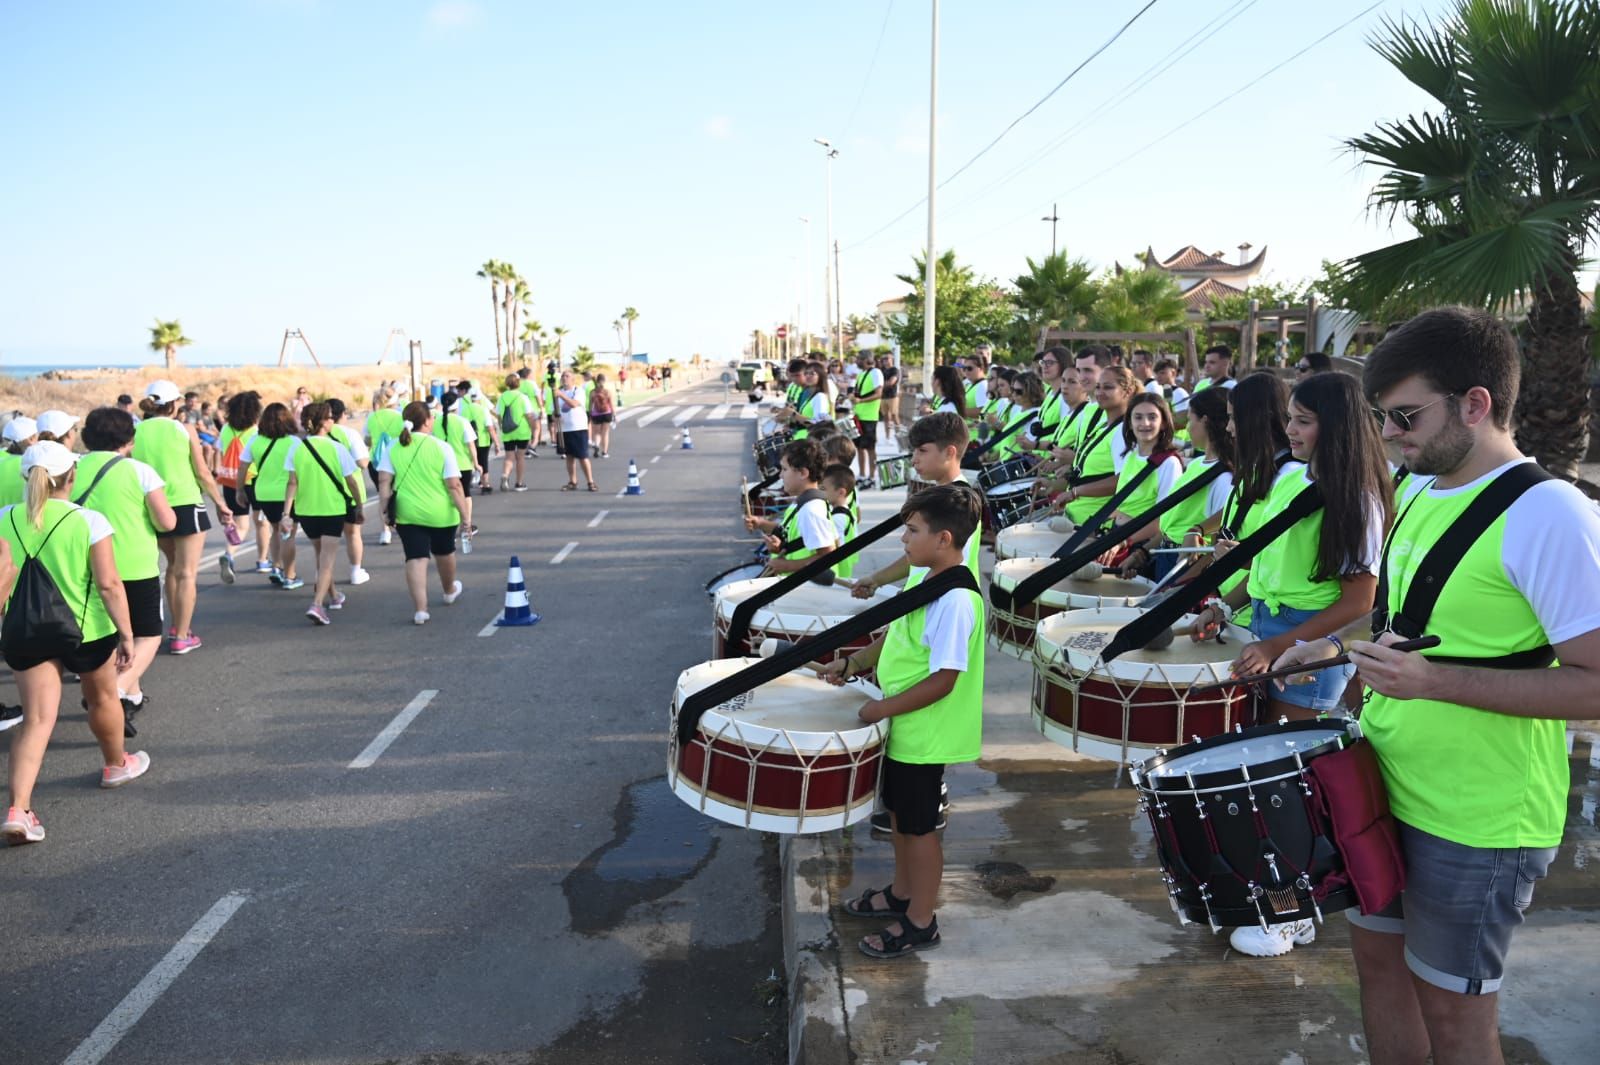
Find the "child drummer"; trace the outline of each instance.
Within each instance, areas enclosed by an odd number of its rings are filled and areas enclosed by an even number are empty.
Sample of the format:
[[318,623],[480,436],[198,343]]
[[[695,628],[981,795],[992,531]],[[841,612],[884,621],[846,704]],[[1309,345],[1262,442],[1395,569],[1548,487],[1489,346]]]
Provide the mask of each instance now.
[[[962,479],[960,461],[968,445],[970,434],[964,420],[952,411],[925,415],[912,424],[908,439],[913,467],[919,477],[939,485],[967,485]],[[878,588],[904,580],[910,571],[910,563],[903,557],[857,582],[852,594],[857,598],[871,598]],[[975,577],[979,577],[979,539],[975,538],[964,544],[964,556]],[[982,503],[975,490],[968,487],[981,511]]]
[[[942,843],[937,833],[945,765],[976,760],[981,753],[985,626],[983,597],[979,593],[958,588],[890,624],[885,636],[867,648],[818,670],[823,677],[835,685],[875,668],[883,698],[865,702],[857,715],[865,724],[893,718],[881,778],[881,799],[890,816],[895,862],[893,883],[846,903],[846,913],[863,918],[897,918],[880,932],[860,939],[858,947],[871,957],[892,958],[936,947],[942,942],[934,910],[943,870]],[[940,485],[917,492],[901,510],[906,523],[902,539],[911,570],[907,588],[965,563],[965,545],[976,538],[982,507],[975,493],[963,485]]]
[[780,471],[783,491],[795,499],[778,520],[748,516],[744,518],[746,530],[764,532],[771,555],[765,571],[769,574],[791,573],[802,568],[806,559],[831,550],[837,545],[837,533],[826,498],[819,485],[822,474],[827,465],[821,446],[813,440],[796,440],[785,446],[780,458]]

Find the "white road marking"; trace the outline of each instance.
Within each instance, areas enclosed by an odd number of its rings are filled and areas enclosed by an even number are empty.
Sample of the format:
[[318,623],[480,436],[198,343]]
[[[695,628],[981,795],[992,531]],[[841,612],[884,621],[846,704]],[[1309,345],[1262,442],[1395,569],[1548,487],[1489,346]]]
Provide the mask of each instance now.
[[699,412],[705,408],[700,405],[695,405],[687,408],[676,415],[673,419],[674,426],[681,426],[692,419]]
[[630,408],[620,409],[616,412],[615,422],[619,423],[625,420],[629,417],[642,411],[652,409],[647,405]]
[[234,891],[222,897],[190,928],[173,948],[164,956],[70,1055],[64,1065],[97,1065],[138,1022],[145,1013],[250,897],[247,891]]
[[503,615],[503,611],[496,614],[494,618],[477,634],[479,638],[493,636],[500,628],[498,622]]
[[373,765],[381,755],[432,700],[439,694],[437,690],[428,689],[420,692],[374,739],[347,767],[351,769],[367,768]]
[[588,524],[587,528],[595,528],[599,526],[604,519],[609,514],[609,510],[602,509]]
[[642,478],[650,472],[648,468],[638,470],[639,477]]
[[674,442],[670,441],[663,446],[662,451],[665,452],[672,450],[675,446]]
[[664,415],[676,410],[676,405],[667,405],[653,408],[635,423],[636,427],[642,428],[647,426]]
[[556,565],[561,563],[580,545],[576,540],[568,543],[550,560],[550,565]]
[[731,403],[721,403],[714,408],[707,416],[708,421],[720,420],[728,416],[731,409]]
[[651,465],[660,461],[661,455],[657,454],[650,459]]
[[741,420],[756,420],[760,414],[760,408],[758,404],[747,404],[741,409],[740,416]]

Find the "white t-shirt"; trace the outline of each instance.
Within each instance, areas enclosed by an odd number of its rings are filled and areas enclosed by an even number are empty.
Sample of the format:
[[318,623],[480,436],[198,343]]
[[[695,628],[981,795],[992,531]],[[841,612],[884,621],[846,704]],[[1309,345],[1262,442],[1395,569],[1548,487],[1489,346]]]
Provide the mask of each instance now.
[[837,536],[836,543],[843,543],[849,533],[850,517],[848,513],[833,513],[832,518]]
[[[1225,470],[1212,482],[1208,489],[1205,513],[1207,517],[1219,513],[1225,506],[1233,484],[1233,477],[1231,472]],[[1218,460],[1208,458],[1195,460],[1203,471],[1210,469]]]
[[[345,436],[350,442],[348,447],[357,463],[370,460],[370,449],[359,433],[346,429]],[[471,427],[469,422],[468,427],[470,432]]]
[[1176,455],[1166,458],[1157,469],[1154,474],[1157,484],[1157,501],[1164,500],[1170,493],[1183,471],[1183,463]]
[[929,649],[929,670],[934,671],[946,669],[966,671],[969,665],[968,656],[969,643],[977,620],[971,597],[965,590],[957,588],[945,593],[926,607],[922,644]]
[[853,385],[856,380],[862,371],[855,363],[852,362],[845,365],[843,372],[846,382]]
[[[1169,400],[1169,405],[1174,413],[1183,413],[1189,409],[1190,393],[1180,385],[1175,385]],[[1157,391],[1165,395],[1165,390],[1158,386]]]
[[829,396],[826,391],[818,390],[807,403],[804,409],[806,417],[816,421],[831,419],[833,407]]
[[1164,390],[1158,381],[1153,378],[1144,383],[1143,392],[1154,394],[1165,396]]
[[[165,482],[161,475],[149,465],[130,457],[125,457],[123,462],[131,467],[136,473],[141,492],[146,494],[165,487]],[[87,489],[90,478],[74,486],[74,494],[81,493]]]
[[942,413],[946,412],[953,413],[959,413],[958,409],[954,402],[949,400],[945,400],[934,409],[933,413]]
[[[1535,485],[1518,498],[1506,512],[1501,559],[1508,580],[1527,601],[1552,645],[1600,630],[1600,507],[1568,482],[1553,480]],[[1431,477],[1413,477],[1400,509],[1420,491],[1428,490],[1430,497],[1444,498],[1480,487],[1511,467],[1515,462],[1503,465],[1467,485],[1452,489],[1435,489]]]
[[[442,449],[444,458],[444,463],[441,473],[441,481],[460,477],[460,470],[453,449],[442,440],[431,435],[418,433],[413,435],[413,442],[426,441]],[[393,475],[395,471],[392,462],[392,457],[398,447],[390,447],[378,463],[378,471]]]
[[[556,405],[560,410],[560,427],[563,432],[574,432],[588,429],[588,418],[585,406],[585,399],[582,388],[572,389],[559,389]],[[561,402],[562,396],[573,405],[567,406]]]
[[806,550],[817,550],[830,547],[838,543],[839,534],[833,522],[828,504],[824,500],[813,499],[801,506],[796,517],[796,526]]
[[1120,427],[1111,431],[1110,447],[1116,473],[1120,474],[1128,454],[1132,449],[1126,442]]
[[[89,541],[91,545],[113,535],[114,530],[107,519],[100,512],[81,507],[66,500],[72,508],[81,512],[89,524]],[[19,528],[26,517],[26,506],[21,503],[0,508],[0,520],[10,522],[9,512],[16,510],[19,514]],[[141,486],[145,482],[141,478]],[[158,482],[157,487],[161,486]]]

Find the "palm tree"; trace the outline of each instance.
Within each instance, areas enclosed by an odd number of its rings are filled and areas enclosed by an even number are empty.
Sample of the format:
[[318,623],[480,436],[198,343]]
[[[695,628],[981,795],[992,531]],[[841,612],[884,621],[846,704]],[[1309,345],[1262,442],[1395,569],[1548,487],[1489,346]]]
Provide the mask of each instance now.
[[513,293],[519,277],[514,266],[506,261],[499,264],[499,276],[501,287],[502,320],[505,337],[505,346],[509,360],[514,353],[514,338],[517,333],[512,319],[513,311]]
[[597,364],[596,356],[593,351],[586,346],[580,345],[577,349],[571,361],[571,368],[575,371],[581,373],[591,372]]
[[473,342],[470,338],[459,336],[454,339],[450,354],[459,358],[464,367],[467,362],[467,355],[473,347]]
[[496,365],[502,364],[502,337],[500,317],[501,309],[500,291],[501,265],[497,260],[490,259],[485,261],[476,274],[477,278],[489,280],[491,285],[491,297],[494,319],[496,354]]
[[613,320],[612,327],[618,338],[618,348],[619,352],[623,353],[624,359],[628,358],[631,353],[624,349],[623,336],[624,326],[622,318],[618,318]]
[[1178,327],[1186,323],[1186,306],[1176,278],[1165,270],[1145,268],[1137,270],[1126,270],[1108,277],[1100,283],[1098,296],[1087,315],[1090,329],[1114,332],[1161,332]]
[[523,324],[522,331],[518,339],[525,342],[538,339],[543,327],[541,323],[535,320],[530,319]]
[[559,361],[562,354],[562,350],[563,338],[570,333],[569,329],[563,326],[554,326],[552,332],[555,337],[555,358]]
[[155,326],[150,329],[151,334],[150,349],[164,353],[165,367],[170,370],[177,366],[177,348],[190,345],[194,342],[185,336],[179,320],[163,321],[158,318]]
[[1061,250],[1036,263],[1032,258],[1026,258],[1028,272],[1012,280],[1016,290],[1014,301],[1036,337],[1040,328],[1050,327],[1080,328],[1093,307],[1098,294],[1089,264],[1084,259],[1069,259],[1066,250]]
[[532,306],[531,290],[523,277],[516,275],[506,293],[510,311],[510,323],[509,328],[514,331],[518,318]]
[[876,328],[876,322],[872,317],[858,314],[849,314],[843,324],[843,332],[853,340],[862,333],[873,332]]
[[629,305],[622,313],[621,318],[626,324],[627,330],[627,338],[626,355],[631,357],[633,350],[633,323],[639,316],[639,312]]
[[1405,219],[1418,235],[1341,263],[1343,295],[1367,313],[1404,311],[1439,302],[1460,302],[1507,312],[1527,308],[1521,339],[1525,364],[1516,412],[1518,445],[1556,475],[1574,480],[1588,440],[1589,353],[1577,270],[1600,219],[1600,6],[1560,0],[1458,0],[1454,10],[1434,24],[1387,21],[1374,50],[1440,104],[1440,110],[1385,123],[1345,144],[1383,170],[1369,207]]

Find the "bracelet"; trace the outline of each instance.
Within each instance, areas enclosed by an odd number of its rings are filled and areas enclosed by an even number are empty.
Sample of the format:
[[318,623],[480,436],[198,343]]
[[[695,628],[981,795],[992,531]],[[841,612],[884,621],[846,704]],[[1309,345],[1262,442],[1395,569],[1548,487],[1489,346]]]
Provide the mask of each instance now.
[[1209,605],[1216,609],[1224,622],[1230,624],[1232,623],[1234,616],[1234,611],[1225,600],[1218,598]]
[[1346,649],[1342,642],[1336,634],[1331,634],[1324,638],[1333,644],[1338,654],[1342,655],[1346,653]]
[[849,680],[855,675],[854,671],[853,654],[846,657],[844,665],[844,670],[842,674],[842,679]]

